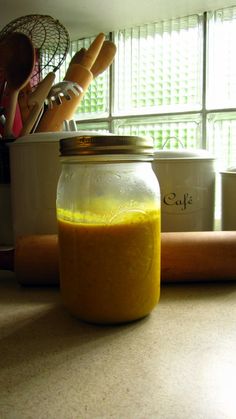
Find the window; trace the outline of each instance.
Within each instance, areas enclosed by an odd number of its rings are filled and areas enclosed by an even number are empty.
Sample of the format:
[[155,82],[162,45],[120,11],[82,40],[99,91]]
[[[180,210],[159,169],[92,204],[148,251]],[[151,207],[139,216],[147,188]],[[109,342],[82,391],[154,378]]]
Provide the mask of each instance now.
[[[75,116],[79,129],[108,130],[115,133],[150,135],[154,138],[156,148],[171,147],[183,147],[206,148],[215,155],[217,162],[217,170],[236,164],[236,57],[235,53],[236,25],[236,6],[194,15],[117,31],[108,35],[115,43],[118,49],[113,67],[97,77],[90,86]],[[77,50],[90,44],[93,38],[75,41],[71,45],[71,56]]]
[[180,111],[197,110],[201,109],[202,43],[202,16],[191,16],[183,18],[157,23],[115,33],[115,42],[118,47],[118,51],[115,63],[114,103],[113,110],[114,115],[127,114],[167,113]]
[[[236,119],[236,89],[236,60],[234,50],[234,41],[236,37],[236,6],[203,14],[184,17],[117,31],[107,35],[115,41],[117,52],[112,71],[107,70],[95,79],[89,88],[75,116],[79,129],[108,130],[119,133],[151,134],[154,138],[156,147],[205,147],[219,156],[222,166],[231,165],[235,159],[233,127]],[[60,76],[62,76],[73,54],[82,47],[88,48],[94,37],[71,42],[71,50]]]

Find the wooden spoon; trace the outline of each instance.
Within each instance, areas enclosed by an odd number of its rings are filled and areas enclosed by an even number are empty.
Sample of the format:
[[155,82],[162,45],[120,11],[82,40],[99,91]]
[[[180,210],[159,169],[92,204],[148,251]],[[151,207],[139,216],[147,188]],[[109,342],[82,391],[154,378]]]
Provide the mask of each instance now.
[[116,46],[112,41],[106,40],[105,40],[103,44],[99,54],[91,69],[94,78],[101,74],[103,72],[109,67],[113,60],[115,56],[116,52]]
[[62,97],[62,104],[55,104],[52,109],[48,109],[44,114],[40,122],[36,131],[39,132],[46,132],[50,131],[53,132],[57,131],[61,131],[63,125],[63,121],[73,119],[73,116],[83,97],[83,96],[93,79],[93,76],[90,70],[96,60],[106,36],[101,32],[95,39],[90,46],[81,59],[80,64],[74,64],[70,65],[66,76],[68,81],[76,82],[83,89],[83,93],[79,95],[74,95],[71,100],[67,100]]
[[29,95],[28,99],[29,113],[28,118],[24,121],[22,130],[20,134],[21,136],[29,134],[40,116],[45,100],[46,99],[54,81],[56,76],[54,72],[49,72],[45,77],[38,85],[34,91]]
[[69,65],[74,64],[81,64],[81,61],[84,56],[86,52],[86,48],[83,47],[75,53],[71,60]]
[[[112,41],[106,40],[105,40],[102,45],[101,49],[92,67],[91,66],[91,71],[93,75],[93,79],[99,75],[103,72],[109,67],[113,60],[115,56],[116,52],[116,46]],[[86,49],[85,48],[81,48],[80,50],[75,53],[71,60],[70,65],[75,64],[81,64],[83,58],[86,53]],[[65,81],[67,78],[67,73],[65,76]]]
[[92,67],[98,56],[103,44],[105,40],[105,35],[102,33],[101,33],[97,35],[97,36],[89,47],[83,55],[81,59],[80,64],[81,65],[86,68],[86,69],[91,70]]
[[9,103],[6,112],[6,123],[4,129],[4,137],[12,137],[12,130],[15,114],[19,91],[25,86],[29,79],[35,64],[35,55],[34,48],[30,39],[27,35],[19,32],[14,32],[2,40],[0,44],[0,66],[5,70],[5,78],[7,82],[7,86],[9,95]]

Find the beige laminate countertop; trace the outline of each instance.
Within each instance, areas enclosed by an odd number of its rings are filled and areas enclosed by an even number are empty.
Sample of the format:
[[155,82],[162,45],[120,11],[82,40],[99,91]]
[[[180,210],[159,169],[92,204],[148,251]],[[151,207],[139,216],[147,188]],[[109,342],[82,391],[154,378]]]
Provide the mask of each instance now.
[[215,419],[236,418],[236,282],[201,284],[179,284],[163,286],[160,303],[150,316],[140,321],[121,326],[110,327],[89,325],[72,317],[62,306],[58,288],[23,288],[16,283],[14,275],[7,272],[0,272],[0,297],[1,305],[0,316],[1,332],[0,355],[0,419],[41,418],[52,419],[93,419],[100,418],[145,419],[157,418],[164,419]]

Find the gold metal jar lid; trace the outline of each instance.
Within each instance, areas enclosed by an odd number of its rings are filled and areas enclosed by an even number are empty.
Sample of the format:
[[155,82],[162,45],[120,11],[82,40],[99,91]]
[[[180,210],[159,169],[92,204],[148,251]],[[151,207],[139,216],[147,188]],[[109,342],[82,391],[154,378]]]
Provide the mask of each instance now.
[[101,155],[128,154],[143,155],[152,157],[154,152],[153,147],[153,142],[152,138],[140,137],[139,136],[113,135],[112,134],[108,135],[88,135],[80,136],[82,135],[61,139],[60,142],[60,152],[61,156],[78,156]]

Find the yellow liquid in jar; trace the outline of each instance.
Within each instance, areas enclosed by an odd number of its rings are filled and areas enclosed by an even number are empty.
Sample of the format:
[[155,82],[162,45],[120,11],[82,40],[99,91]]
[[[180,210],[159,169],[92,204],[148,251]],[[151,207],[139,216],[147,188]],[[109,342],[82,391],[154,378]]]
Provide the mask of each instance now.
[[142,212],[135,211],[127,213],[107,224],[96,224],[92,216],[88,223],[71,222],[64,220],[58,214],[58,223],[60,258],[60,281],[62,298],[69,311],[81,319],[91,322],[100,323],[117,323],[126,322],[141,318],[149,314],[158,302],[160,295],[160,213],[156,210]]

